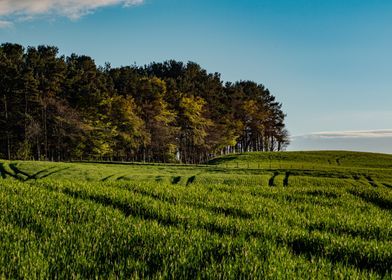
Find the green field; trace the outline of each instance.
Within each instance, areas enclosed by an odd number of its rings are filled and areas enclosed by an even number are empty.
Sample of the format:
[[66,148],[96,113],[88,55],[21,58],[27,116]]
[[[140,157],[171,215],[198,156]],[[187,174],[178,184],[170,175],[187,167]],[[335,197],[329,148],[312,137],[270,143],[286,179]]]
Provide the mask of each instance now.
[[67,163],[0,161],[0,236],[0,278],[13,279],[143,278],[188,279],[197,278],[244,279],[392,279],[392,155],[345,152],[282,152],[278,153],[250,153],[216,158],[205,166],[124,163]]

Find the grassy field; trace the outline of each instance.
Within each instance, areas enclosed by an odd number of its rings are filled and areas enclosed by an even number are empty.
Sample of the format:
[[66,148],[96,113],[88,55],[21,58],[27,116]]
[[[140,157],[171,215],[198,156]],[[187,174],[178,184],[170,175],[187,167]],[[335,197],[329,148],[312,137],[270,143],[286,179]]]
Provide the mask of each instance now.
[[285,152],[281,153],[250,153],[216,158],[207,165],[195,166],[180,165],[113,163],[67,163],[0,161],[0,210],[0,278],[38,279],[47,278],[75,279],[82,278],[155,278],[185,279],[196,278],[249,279],[392,279],[392,155],[345,152]]

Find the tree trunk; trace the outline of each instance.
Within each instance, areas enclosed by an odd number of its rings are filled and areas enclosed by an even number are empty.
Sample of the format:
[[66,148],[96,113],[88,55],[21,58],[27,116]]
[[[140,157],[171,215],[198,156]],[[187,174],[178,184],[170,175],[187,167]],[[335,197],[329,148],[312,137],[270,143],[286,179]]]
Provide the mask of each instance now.
[[27,118],[28,114],[28,109],[27,92],[25,88],[24,98],[25,100],[25,104],[24,121],[24,140],[26,144],[27,141],[27,128],[28,116]]
[[40,149],[39,138],[37,135],[36,139],[37,151],[37,160],[40,160],[41,158]]
[[4,105],[5,115],[6,136],[7,148],[7,157],[9,161],[11,158],[10,143],[10,139],[9,126],[8,113],[7,98],[5,94],[3,96]]
[[48,156],[48,147],[47,130],[47,104],[45,104],[46,100],[43,100],[44,104],[42,110],[42,117],[44,133],[44,154],[45,160]]

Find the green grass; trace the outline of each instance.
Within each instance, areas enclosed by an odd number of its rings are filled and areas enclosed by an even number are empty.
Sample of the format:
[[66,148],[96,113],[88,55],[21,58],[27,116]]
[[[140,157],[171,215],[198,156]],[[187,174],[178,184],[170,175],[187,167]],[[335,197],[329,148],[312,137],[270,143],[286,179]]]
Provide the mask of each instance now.
[[34,279],[71,278],[121,278],[186,279],[193,278],[252,279],[392,279],[392,156],[386,155],[345,152],[289,152],[285,153],[252,153],[218,158],[205,166],[146,164],[60,163],[0,161],[0,210],[0,278]]
[[272,168],[299,169],[307,169],[320,168],[324,169],[349,168],[392,168],[392,155],[369,153],[365,153],[341,151],[316,151],[312,152],[275,152],[271,153],[267,152],[263,153],[247,153],[225,156],[216,158],[210,161],[210,163],[220,166],[236,167],[237,163],[241,166],[245,167],[249,164],[250,167],[256,168],[260,167],[267,168],[274,167]]

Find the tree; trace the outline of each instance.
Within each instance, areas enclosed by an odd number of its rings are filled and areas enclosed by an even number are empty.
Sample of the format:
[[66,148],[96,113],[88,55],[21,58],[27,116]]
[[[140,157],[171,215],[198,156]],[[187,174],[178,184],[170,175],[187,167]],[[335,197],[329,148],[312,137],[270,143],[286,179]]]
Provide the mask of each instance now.
[[117,96],[112,99],[110,111],[109,113],[112,124],[116,127],[115,142],[113,149],[115,152],[115,157],[119,159],[134,160],[138,158],[137,151],[142,145],[148,142],[150,136],[145,127],[145,123],[138,114],[137,106],[133,98],[130,96],[125,97],[121,96]]
[[180,160],[187,163],[195,163],[203,160],[202,159],[208,150],[208,146],[206,144],[207,128],[213,124],[212,121],[203,116],[203,111],[206,104],[205,100],[200,97],[187,97],[183,96],[180,101],[180,110],[178,116],[178,120],[180,127],[180,135],[179,140],[180,146],[179,150],[180,156]]
[[135,97],[135,101],[141,110],[140,115],[145,124],[146,130],[149,134],[149,140],[142,144],[141,151],[143,155],[143,161],[172,161],[175,156],[176,148],[175,137],[177,129],[174,124],[175,120],[175,113],[169,109],[169,107],[164,98],[166,94],[166,83],[162,80],[155,77],[143,78],[139,79],[137,89],[138,91]]
[[184,63],[172,60],[161,63],[152,63],[141,68],[135,65],[113,68],[108,63],[99,68],[91,57],[84,55],[59,56],[57,47],[50,46],[28,47],[26,51],[21,45],[8,43],[0,45],[0,156],[4,158],[66,160],[74,158],[89,158],[168,162],[177,160],[187,163],[204,162],[216,154],[249,151],[280,151],[289,144],[289,134],[285,126],[285,116],[282,106],[264,86],[251,81],[243,81],[223,84],[219,73],[209,73],[195,62]]
[[63,57],[57,57],[58,53],[58,48],[50,46],[38,46],[36,51],[37,59],[35,67],[35,74],[38,84],[38,89],[39,93],[38,98],[38,102],[41,109],[42,140],[43,152],[42,157],[46,159],[53,158],[55,152],[54,149],[55,144],[49,142],[53,139],[50,134],[53,133],[53,129],[51,120],[56,116],[49,113],[55,112],[48,110],[50,103],[54,99],[58,98],[61,91],[65,76],[66,66]]
[[21,83],[21,68],[23,61],[24,48],[20,45],[7,43],[0,46],[0,92],[2,99],[2,108],[0,117],[2,121],[1,128],[1,135],[3,135],[3,150],[5,152],[6,158],[11,159],[11,155],[15,152],[14,149],[15,143],[13,142],[19,133],[18,121],[20,97]]

